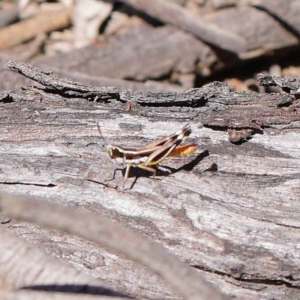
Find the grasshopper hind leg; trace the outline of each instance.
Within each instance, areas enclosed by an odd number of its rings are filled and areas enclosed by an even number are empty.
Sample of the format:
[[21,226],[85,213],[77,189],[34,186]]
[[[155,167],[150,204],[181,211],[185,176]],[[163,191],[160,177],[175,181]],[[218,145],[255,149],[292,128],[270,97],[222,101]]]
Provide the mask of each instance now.
[[142,162],[142,164],[138,164],[138,167],[147,171],[151,172],[153,175],[152,177],[154,178],[156,175],[157,170],[154,168],[149,166],[145,166]]
[[[156,172],[157,172],[155,168],[149,166],[145,166],[143,163],[139,164],[136,166],[142,169],[152,173],[153,174],[152,177],[154,178],[156,176]],[[123,180],[123,184],[122,187],[124,191],[125,183],[127,181],[132,164],[127,164],[125,175]],[[136,180],[135,180],[131,187],[133,186]]]

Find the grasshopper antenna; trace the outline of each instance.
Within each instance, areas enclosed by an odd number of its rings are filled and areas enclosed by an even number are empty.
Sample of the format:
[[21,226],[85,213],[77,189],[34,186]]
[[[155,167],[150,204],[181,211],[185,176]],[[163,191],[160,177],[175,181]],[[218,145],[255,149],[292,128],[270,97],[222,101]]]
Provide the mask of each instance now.
[[[99,122],[97,122],[97,126],[100,137],[102,138],[106,147],[108,147],[109,146],[106,140],[102,134],[100,127]],[[113,177],[110,179],[106,179],[104,180],[105,182],[114,180],[115,179],[116,171],[121,169],[115,169],[114,174],[113,172]],[[113,166],[113,164],[111,160],[110,161],[111,166]]]
[[97,126],[100,137],[102,138],[106,147],[108,146],[108,144],[106,140],[102,134],[100,127],[99,122],[97,122]]

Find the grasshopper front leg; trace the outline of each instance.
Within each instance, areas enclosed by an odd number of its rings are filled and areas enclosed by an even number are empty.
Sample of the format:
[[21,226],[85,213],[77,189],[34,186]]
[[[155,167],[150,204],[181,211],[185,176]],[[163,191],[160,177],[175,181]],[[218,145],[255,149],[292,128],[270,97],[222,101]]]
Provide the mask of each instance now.
[[124,189],[125,183],[129,175],[129,172],[132,165],[131,164],[127,164],[126,169],[125,175],[123,181],[122,189],[124,192]]

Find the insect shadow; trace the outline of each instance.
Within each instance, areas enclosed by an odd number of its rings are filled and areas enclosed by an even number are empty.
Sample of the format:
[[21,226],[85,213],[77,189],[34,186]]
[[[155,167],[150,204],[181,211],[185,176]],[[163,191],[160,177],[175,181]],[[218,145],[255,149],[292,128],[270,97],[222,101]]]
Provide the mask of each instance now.
[[[171,171],[167,174],[171,174],[169,173],[174,174],[181,171],[182,170],[188,171],[192,171],[203,159],[209,156],[209,152],[208,150],[204,150],[204,151],[198,154],[194,159],[178,168],[174,168],[167,166],[165,166],[161,165],[161,167],[165,168]],[[166,175],[162,175],[160,176],[164,176]]]

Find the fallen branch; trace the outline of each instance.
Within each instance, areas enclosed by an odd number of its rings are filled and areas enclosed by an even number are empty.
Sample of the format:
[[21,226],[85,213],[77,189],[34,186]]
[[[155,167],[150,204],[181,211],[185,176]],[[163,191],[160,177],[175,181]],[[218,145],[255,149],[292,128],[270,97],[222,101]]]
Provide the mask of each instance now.
[[80,83],[76,82],[72,82],[68,80],[55,76],[49,72],[43,70],[35,66],[11,60],[6,64],[10,69],[23,75],[45,86],[49,89],[53,89],[59,91],[63,94],[67,96],[71,96],[76,97],[76,96],[87,97],[96,97],[100,99],[108,99],[114,96],[115,97],[118,90],[115,88],[111,87],[104,88],[100,87],[86,86]]
[[152,0],[153,1],[141,0],[122,0],[120,1],[126,4],[132,6],[136,9],[144,12],[155,18],[167,23],[177,26],[193,34],[202,40],[219,48],[235,53],[240,53],[246,50],[246,40],[239,36],[210,24],[201,21],[200,17],[179,6],[168,1]]

